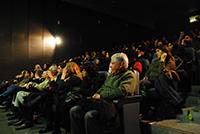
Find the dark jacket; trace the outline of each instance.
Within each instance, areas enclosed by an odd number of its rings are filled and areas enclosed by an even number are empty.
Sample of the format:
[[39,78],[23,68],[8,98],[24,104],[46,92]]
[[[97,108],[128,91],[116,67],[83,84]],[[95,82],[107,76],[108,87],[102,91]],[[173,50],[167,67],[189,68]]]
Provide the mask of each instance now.
[[149,68],[146,73],[146,76],[149,78],[147,79],[154,81],[157,77],[158,79],[158,76],[162,73],[163,69],[163,63],[158,59],[152,60],[152,62],[149,67]]

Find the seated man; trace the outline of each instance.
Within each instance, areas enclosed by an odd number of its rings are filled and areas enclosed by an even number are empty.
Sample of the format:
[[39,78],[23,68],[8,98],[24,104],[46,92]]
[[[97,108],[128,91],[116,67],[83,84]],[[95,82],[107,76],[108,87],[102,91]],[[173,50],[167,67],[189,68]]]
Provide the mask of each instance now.
[[128,70],[128,59],[125,53],[115,53],[111,58],[111,73],[107,78],[104,83],[98,91],[91,97],[91,101],[90,104],[86,105],[81,105],[75,106],[70,109],[71,133],[72,134],[85,134],[83,133],[90,134],[102,134],[104,129],[106,126],[105,124],[110,121],[114,119],[117,115],[116,110],[112,102],[113,102],[114,99],[118,99],[123,97],[127,95],[134,95],[138,93],[138,91],[136,91],[136,84],[133,72]]

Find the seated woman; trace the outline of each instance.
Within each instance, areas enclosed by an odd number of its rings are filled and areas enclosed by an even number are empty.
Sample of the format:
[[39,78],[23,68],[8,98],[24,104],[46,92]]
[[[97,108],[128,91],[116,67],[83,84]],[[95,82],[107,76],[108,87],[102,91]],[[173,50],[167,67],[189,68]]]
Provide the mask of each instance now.
[[164,46],[164,48],[167,54],[164,62],[163,69],[162,73],[159,76],[155,81],[154,85],[157,92],[158,92],[160,100],[158,104],[157,102],[156,109],[156,116],[160,119],[176,118],[176,114],[180,114],[182,113],[182,109],[181,108],[183,105],[183,99],[179,94],[177,91],[177,83],[180,79],[179,76],[176,71],[176,65],[175,60],[167,46]]
[[149,67],[149,68],[146,73],[144,78],[142,78],[144,79],[140,81],[140,85],[141,89],[145,90],[150,88],[154,87],[154,80],[158,78],[158,76],[162,73],[163,69],[164,62],[167,55],[163,50],[162,47],[158,47],[155,52],[154,57]]
[[133,95],[137,94],[136,88],[135,83],[136,85],[133,72],[128,70],[128,57],[123,53],[115,53],[111,58],[111,73],[107,78],[104,83],[101,87],[91,98],[92,99],[91,104],[86,106],[84,105],[79,105],[75,106],[70,109],[71,133],[72,134],[85,134],[83,133],[92,134],[102,134],[104,129],[107,122],[116,117],[117,113],[115,108],[112,103],[113,99],[118,99],[127,95]]
[[149,115],[150,112],[151,114],[151,106],[155,104],[158,100],[158,96],[156,91],[155,90],[154,86],[154,82],[159,76],[162,73],[165,59],[167,55],[163,50],[163,48],[161,47],[157,47],[155,50],[154,57],[151,62],[147,71],[144,78],[141,80],[140,81],[140,92],[142,96],[143,94],[143,100],[141,102],[141,113],[144,119],[148,119],[149,117],[153,117],[153,115]]
[[177,73],[176,72],[176,64],[174,59],[170,51],[167,46],[165,46],[165,45],[161,47],[156,49],[156,54],[155,52],[157,59],[153,60],[148,71],[146,73],[150,75],[145,80],[141,81],[141,88],[144,92],[144,97],[141,103],[141,112],[143,116],[144,119],[163,120],[161,119],[170,118],[174,118],[176,114],[176,112],[180,111],[180,107],[175,107],[178,105],[182,102],[182,99],[178,94],[176,90],[175,82],[179,80],[180,79]]
[[[98,72],[98,69],[96,65],[92,63],[86,63],[82,68],[82,80],[79,88],[76,88],[76,90],[69,92],[65,100],[65,103],[62,108],[64,108],[65,109],[64,116],[61,117],[65,117],[63,122],[66,132],[70,132],[70,125],[69,112],[70,108],[78,104],[82,103],[87,105],[87,97],[89,97],[93,95],[101,86],[105,80],[106,79],[105,75]],[[59,132],[59,128],[55,129],[54,127],[54,134],[56,131],[56,134]]]
[[53,130],[53,133],[59,134],[60,132],[60,125],[63,120],[66,121],[67,117],[66,118],[66,113],[68,110],[68,105],[66,105],[65,100],[71,95],[79,89],[82,79],[82,75],[80,67],[74,62],[68,62],[64,68],[62,69],[62,73],[60,77],[54,83],[50,83],[50,88],[52,85],[52,94],[48,96],[48,97],[50,101],[49,101],[45,104],[47,108],[45,109],[48,109],[46,113],[48,121],[47,126],[43,129],[40,130],[39,133],[45,133],[48,131]]

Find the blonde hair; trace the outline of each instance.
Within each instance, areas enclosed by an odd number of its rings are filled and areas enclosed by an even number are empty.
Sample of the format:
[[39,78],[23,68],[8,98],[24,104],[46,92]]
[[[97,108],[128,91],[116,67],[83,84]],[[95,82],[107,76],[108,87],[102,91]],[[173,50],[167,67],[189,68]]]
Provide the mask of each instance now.
[[66,65],[67,70],[68,74],[75,74],[82,80],[83,79],[82,76],[81,70],[78,64],[74,62],[68,62]]

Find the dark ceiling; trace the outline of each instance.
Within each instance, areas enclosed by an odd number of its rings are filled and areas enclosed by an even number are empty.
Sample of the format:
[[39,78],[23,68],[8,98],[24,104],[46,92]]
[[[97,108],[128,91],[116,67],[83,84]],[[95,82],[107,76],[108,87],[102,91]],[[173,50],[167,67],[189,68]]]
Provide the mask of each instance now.
[[120,18],[129,22],[132,22],[149,28],[154,29],[156,23],[163,21],[167,22],[172,20],[176,21],[181,18],[185,17],[195,12],[199,12],[199,2],[200,0],[137,0],[139,1],[133,0],[62,0],[70,3],[91,9],[92,9],[99,12]]

